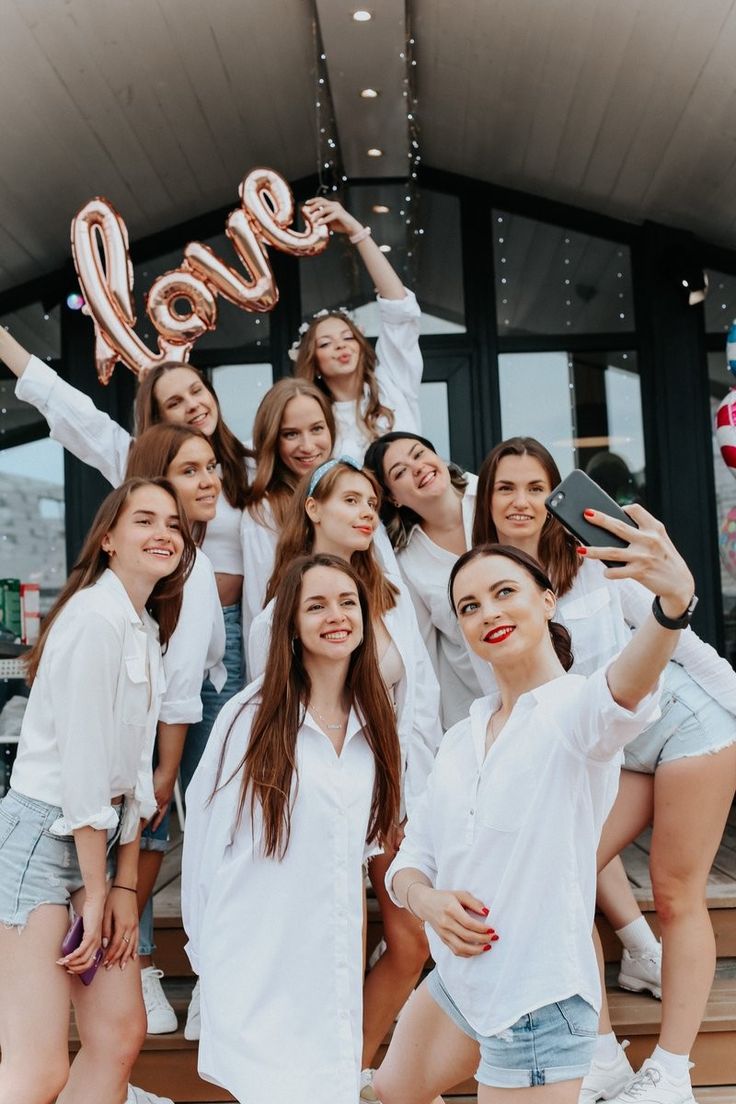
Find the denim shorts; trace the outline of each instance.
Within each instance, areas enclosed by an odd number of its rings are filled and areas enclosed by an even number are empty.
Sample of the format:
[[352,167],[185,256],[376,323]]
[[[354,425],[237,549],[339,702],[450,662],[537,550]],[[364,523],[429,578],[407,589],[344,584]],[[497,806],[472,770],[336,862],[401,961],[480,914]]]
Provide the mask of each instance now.
[[477,1041],[480,1047],[480,1063],[474,1077],[481,1084],[502,1088],[524,1088],[583,1078],[589,1071],[596,1044],[599,1016],[589,1003],[576,995],[527,1013],[507,1029],[494,1036],[482,1036],[474,1030],[457,1007],[444,986],[438,972],[435,968],[427,980],[428,991],[438,1005],[463,1033]]
[[736,742],[736,718],[697,684],[677,662],[669,662],[665,671],[664,684],[660,702],[661,716],[624,749],[624,768],[629,770],[653,774],[661,764],[684,758],[715,753]]
[[[61,809],[39,800],[30,798],[11,790],[0,802],[0,923],[10,927],[24,927],[31,912],[43,903],[69,906],[71,895],[84,886],[73,836],[58,836],[50,834],[51,825],[63,814]],[[120,829],[108,830],[108,876],[112,877],[115,867],[115,849]],[[122,803],[116,809],[120,818],[123,810]]]

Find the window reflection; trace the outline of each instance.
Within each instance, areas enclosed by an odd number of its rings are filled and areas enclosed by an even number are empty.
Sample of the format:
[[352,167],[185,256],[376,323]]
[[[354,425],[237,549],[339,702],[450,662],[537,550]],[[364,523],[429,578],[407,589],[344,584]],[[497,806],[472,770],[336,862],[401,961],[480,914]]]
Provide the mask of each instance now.
[[266,392],[273,384],[273,371],[270,362],[256,364],[230,364],[213,368],[211,374],[213,384],[229,427],[242,442],[249,443],[252,437],[252,426],[257,408]]

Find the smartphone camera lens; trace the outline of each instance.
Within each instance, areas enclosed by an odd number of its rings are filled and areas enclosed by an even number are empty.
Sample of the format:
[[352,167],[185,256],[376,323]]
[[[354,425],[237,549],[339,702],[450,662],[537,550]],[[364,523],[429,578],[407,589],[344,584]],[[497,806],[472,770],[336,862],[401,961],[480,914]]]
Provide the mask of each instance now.
[[553,507],[557,507],[563,500],[565,496],[563,491],[554,496],[551,503]]

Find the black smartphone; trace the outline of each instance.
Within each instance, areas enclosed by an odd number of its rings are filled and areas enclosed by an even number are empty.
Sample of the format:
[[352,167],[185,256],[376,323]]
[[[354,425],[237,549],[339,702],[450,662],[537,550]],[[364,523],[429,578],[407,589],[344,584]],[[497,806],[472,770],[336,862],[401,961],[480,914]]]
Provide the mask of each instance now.
[[[605,492],[582,470],[574,469],[551,493],[544,502],[548,511],[564,525],[585,547],[627,547],[629,543],[608,531],[587,521],[582,512],[587,509],[593,509],[623,522],[634,528],[639,528],[636,524],[609,495]],[[616,561],[603,561],[609,567],[622,566]]]

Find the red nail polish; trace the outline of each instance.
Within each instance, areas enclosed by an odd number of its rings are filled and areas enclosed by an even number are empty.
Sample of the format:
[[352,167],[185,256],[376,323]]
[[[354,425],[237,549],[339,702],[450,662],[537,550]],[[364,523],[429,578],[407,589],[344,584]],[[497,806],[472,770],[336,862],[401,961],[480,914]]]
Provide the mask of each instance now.
[[594,517],[595,513],[595,511],[591,509],[587,509],[583,511],[583,513],[585,517],[590,518]]
[[489,914],[489,909],[485,907],[481,910],[483,915],[486,916]]
[[491,944],[487,944],[483,946],[483,950],[484,952],[489,951],[493,948]]
[[585,556],[587,553],[587,548],[583,546],[579,546],[575,548],[578,555]]
[[493,933],[494,935],[494,929],[490,928],[488,929],[486,929],[486,934],[492,935]]
[[499,937],[495,932],[491,938],[491,942],[493,942],[498,941]]

